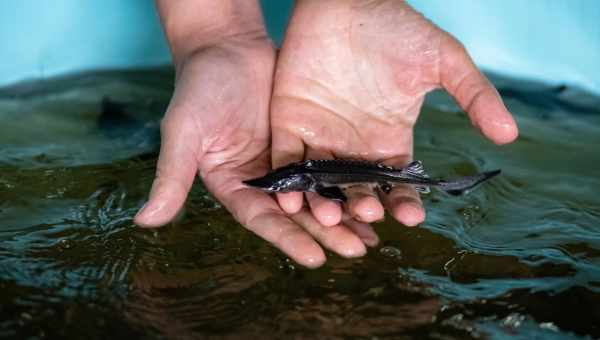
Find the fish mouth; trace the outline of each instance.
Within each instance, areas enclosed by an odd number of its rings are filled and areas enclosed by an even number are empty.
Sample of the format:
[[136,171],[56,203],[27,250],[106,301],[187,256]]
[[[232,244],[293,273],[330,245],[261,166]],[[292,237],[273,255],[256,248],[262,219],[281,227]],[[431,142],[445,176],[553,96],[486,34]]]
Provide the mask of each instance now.
[[258,178],[247,180],[242,181],[242,183],[248,186],[256,188],[266,192],[274,192],[276,191],[273,185],[272,181],[268,180],[263,177],[259,177],[261,178]]

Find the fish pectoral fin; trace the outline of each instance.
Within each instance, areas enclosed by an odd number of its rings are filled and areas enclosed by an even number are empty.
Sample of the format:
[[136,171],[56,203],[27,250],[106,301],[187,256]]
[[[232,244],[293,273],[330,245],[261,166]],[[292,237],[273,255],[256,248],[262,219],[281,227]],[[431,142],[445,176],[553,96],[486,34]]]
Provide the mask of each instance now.
[[429,194],[430,192],[431,191],[429,186],[424,186],[419,185],[415,186],[415,189],[418,193],[423,194]]
[[316,193],[323,197],[333,200],[341,201],[345,202],[347,199],[346,195],[343,192],[339,187],[335,186],[331,186],[327,187],[323,186],[320,186],[315,189]]
[[409,174],[411,175],[429,178],[429,176],[425,171],[423,165],[421,161],[413,161],[403,169],[404,172]]

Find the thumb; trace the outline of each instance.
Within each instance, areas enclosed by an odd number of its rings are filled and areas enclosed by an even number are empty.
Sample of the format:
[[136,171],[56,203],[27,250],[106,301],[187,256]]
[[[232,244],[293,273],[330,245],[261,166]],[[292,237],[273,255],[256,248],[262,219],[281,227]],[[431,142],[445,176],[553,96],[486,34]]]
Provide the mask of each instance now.
[[193,183],[197,170],[197,152],[199,148],[199,142],[198,137],[193,128],[194,124],[187,124],[185,120],[177,118],[186,116],[169,111],[161,124],[161,146],[155,177],[148,201],[135,217],[133,222],[142,227],[159,227],[171,221],[179,211],[185,202],[188,193]]
[[488,138],[497,144],[505,144],[514,141],[518,135],[518,128],[512,116],[508,111],[498,93],[492,84],[477,68],[463,46],[452,37],[446,36],[441,45],[440,77],[442,85],[454,98],[462,109],[467,112],[473,124]]

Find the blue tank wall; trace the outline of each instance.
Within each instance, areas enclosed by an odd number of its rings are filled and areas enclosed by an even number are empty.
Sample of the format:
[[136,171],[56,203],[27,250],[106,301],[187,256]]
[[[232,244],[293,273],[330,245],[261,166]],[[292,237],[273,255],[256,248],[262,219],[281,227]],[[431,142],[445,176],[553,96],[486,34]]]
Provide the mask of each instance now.
[[23,79],[45,77],[70,72],[100,68],[119,68],[155,65],[170,62],[169,53],[151,0],[2,0],[0,6],[0,84],[12,83]]
[[[541,80],[557,84],[572,84],[600,93],[600,1],[586,0],[451,0],[408,0],[411,4],[440,26],[458,37],[467,47],[478,64],[488,70],[508,75]],[[49,1],[29,0],[5,0],[0,2],[0,61],[0,86],[26,79],[44,77],[70,72],[100,68],[116,68],[139,67],[168,63],[170,58],[151,0],[53,0]],[[276,41],[280,41],[292,0],[263,0],[263,5],[270,33]]]
[[441,27],[456,36],[467,48],[477,63],[485,69],[512,76],[535,79],[557,84],[575,84],[600,94],[600,1],[590,0],[452,0],[408,0],[412,5]]

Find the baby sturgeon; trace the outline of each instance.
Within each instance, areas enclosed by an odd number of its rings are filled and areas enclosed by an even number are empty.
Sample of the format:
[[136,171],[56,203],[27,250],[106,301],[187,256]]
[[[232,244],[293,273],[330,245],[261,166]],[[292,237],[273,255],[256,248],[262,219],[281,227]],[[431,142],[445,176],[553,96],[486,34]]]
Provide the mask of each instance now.
[[380,163],[352,160],[308,160],[301,162],[293,163],[275,170],[262,177],[244,181],[245,184],[267,192],[315,192],[322,196],[333,200],[346,201],[346,196],[342,189],[350,186],[364,184],[379,187],[384,193],[389,193],[394,185],[401,184],[407,184],[414,185],[418,192],[428,193],[430,187],[435,187],[453,195],[459,195],[465,193],[479,184],[499,174],[501,170],[495,170],[474,175],[451,180],[431,179],[426,173],[420,161],[415,161],[403,168],[394,168]]

